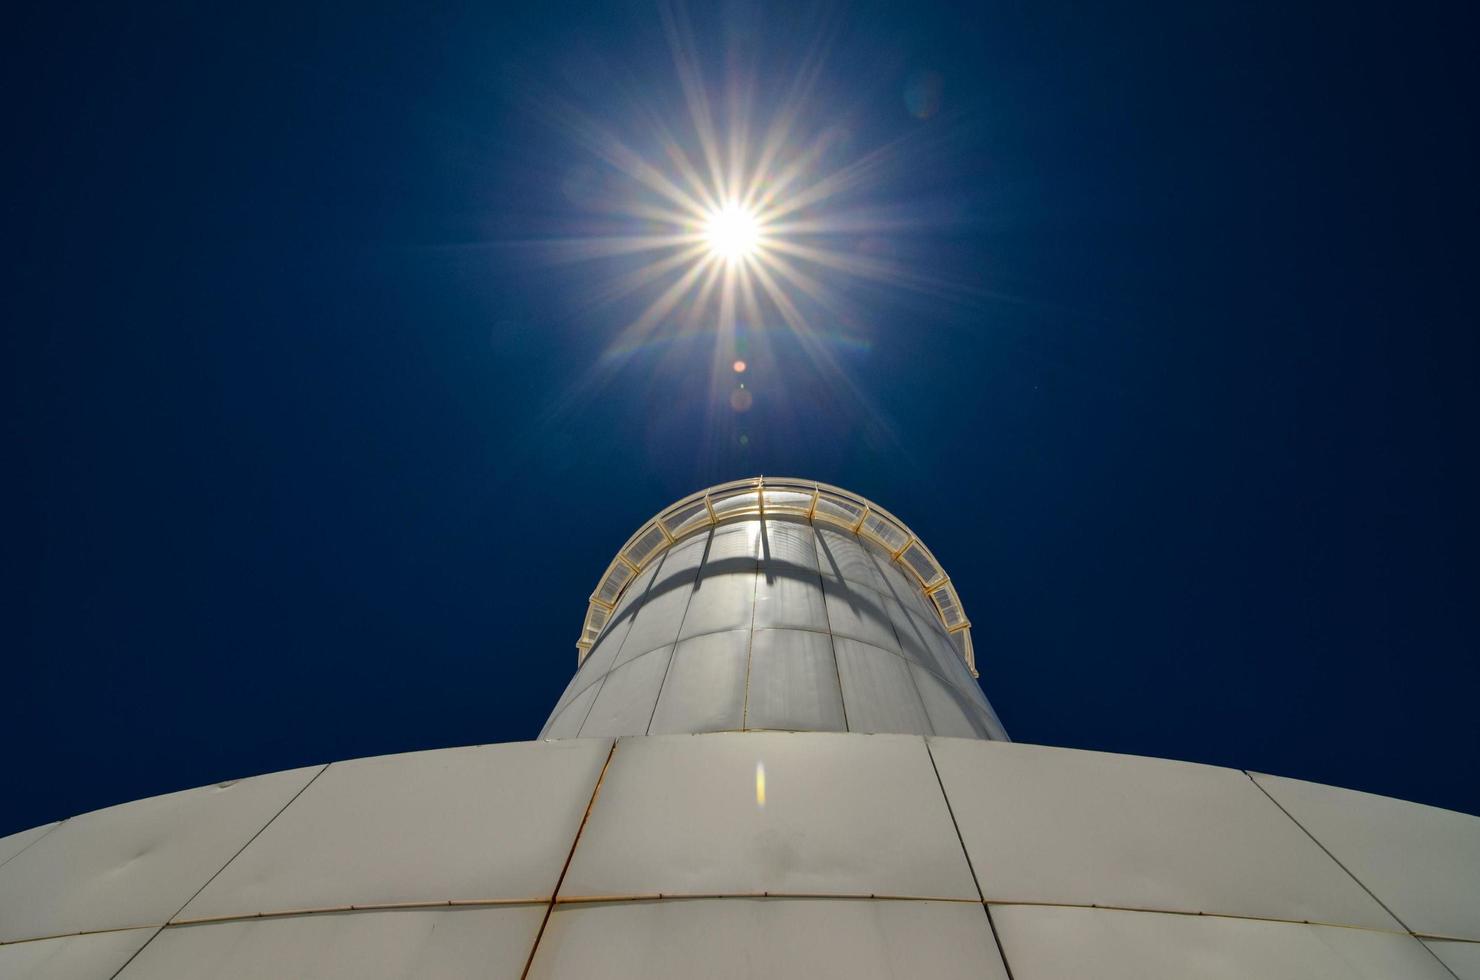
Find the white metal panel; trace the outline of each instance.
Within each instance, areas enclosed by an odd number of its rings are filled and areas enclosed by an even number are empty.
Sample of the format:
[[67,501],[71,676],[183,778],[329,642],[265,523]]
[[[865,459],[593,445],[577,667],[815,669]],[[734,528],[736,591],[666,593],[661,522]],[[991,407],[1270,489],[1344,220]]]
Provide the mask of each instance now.
[[928,651],[928,656],[921,660],[939,675],[965,690],[980,692],[980,687],[966,666],[960,650],[934,614],[923,614],[908,612],[906,616],[912,631]]
[[1254,779],[1412,931],[1432,936],[1480,940],[1480,817],[1390,798],[1286,778],[1255,774]]
[[518,980],[546,912],[543,905],[531,906],[479,907],[326,913],[174,926],[163,931],[120,975],[118,980],[299,980],[462,980],[473,977],[490,980]]
[[596,977],[629,980],[811,980],[830,977],[870,980],[906,978],[1000,980],[1006,978],[983,908],[974,903],[758,898],[647,901],[556,906],[529,974],[531,980],[583,980]]
[[847,731],[831,636],[824,633],[779,629],[756,629],[752,637],[745,723],[747,728],[801,731]]
[[747,894],[866,895],[975,899],[978,895],[923,742],[908,736],[756,732],[628,739],[619,743],[561,888],[561,897]]
[[875,592],[848,588],[833,582],[824,582],[824,595],[830,631],[836,636],[848,637],[896,654],[902,653],[882,596]]
[[182,911],[180,920],[303,909],[458,900],[549,898],[610,749],[609,741],[580,739],[555,742],[524,742],[393,755],[334,764]]
[[749,571],[714,574],[707,571],[701,574],[695,585],[679,635],[680,640],[700,635],[738,629],[748,630],[752,625],[757,574],[753,568]]
[[928,734],[932,732],[929,719],[910,672],[910,665],[901,657],[887,651],[843,637],[834,636],[834,646],[849,730],[853,732],[882,732]]
[[930,671],[912,662],[908,667],[914,680],[934,734],[953,737],[976,738],[988,738],[992,736],[992,726],[989,718],[973,700],[947,683]]
[[740,730],[743,722],[750,631],[745,629],[704,635],[682,641],[677,645],[651,723],[651,734]]
[[[592,676],[600,676],[600,671],[594,674],[586,674],[584,666],[571,677],[551,713],[552,717],[560,712],[570,701],[590,684]],[[591,659],[587,657],[588,665]]]
[[540,735],[540,739],[569,738],[577,737],[602,684],[598,681],[589,685],[567,704],[552,715]]
[[582,694],[594,683],[599,682],[600,678],[609,670],[613,650],[620,647],[620,638],[614,643],[599,643],[592,651],[585,662],[571,679],[551,712],[551,718],[558,714],[576,698]]
[[1448,968],[1460,980],[1480,980],[1480,943],[1455,941],[1426,940],[1425,944]]
[[322,767],[307,767],[140,800],[73,817],[0,867],[0,941],[157,924],[169,919],[311,780]]
[[794,520],[766,520],[763,524],[764,534],[761,540],[760,556],[763,562],[781,563],[807,571],[817,572],[818,566],[815,535],[810,524]]
[[822,526],[814,528],[818,540],[818,554],[819,570],[824,579],[830,582],[844,581],[853,587],[879,592],[887,591],[882,578],[868,547],[853,534],[845,530]]
[[636,611],[632,626],[615,661],[616,666],[648,652],[675,643],[709,539],[707,532],[681,542],[664,554],[654,581]]
[[1252,916],[1398,930],[1400,926],[1238,770],[1132,756],[975,740],[930,739],[930,747],[982,889],[989,901],[1092,905]]
[[827,632],[829,627],[820,578],[815,571],[809,572],[797,566],[776,562],[764,563],[755,583],[754,627],[758,629],[782,627]]
[[938,673],[943,673],[936,647],[937,638],[932,633],[922,630],[896,599],[890,598],[884,605],[897,638],[901,655]]
[[58,825],[58,821],[27,829],[0,839],[0,866],[5,863],[25,849],[43,837]]
[[646,654],[616,668],[608,674],[581,729],[581,737],[605,737],[646,733],[648,728],[672,653],[671,645]]
[[1345,980],[1452,980],[1440,964],[1413,938],[1404,934],[1223,917],[1047,906],[993,905],[991,910],[1004,955],[1016,980]]
[[151,927],[46,939],[0,945],[0,976],[8,980],[108,980],[155,934],[156,929]]

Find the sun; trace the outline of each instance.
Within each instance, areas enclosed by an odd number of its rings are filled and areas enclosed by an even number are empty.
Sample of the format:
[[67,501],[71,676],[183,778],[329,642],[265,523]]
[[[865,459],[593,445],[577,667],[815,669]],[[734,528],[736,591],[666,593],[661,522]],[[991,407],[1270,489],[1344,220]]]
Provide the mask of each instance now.
[[717,257],[730,262],[736,262],[754,255],[760,240],[759,221],[754,213],[740,205],[732,203],[709,213],[704,224],[704,237],[710,251]]

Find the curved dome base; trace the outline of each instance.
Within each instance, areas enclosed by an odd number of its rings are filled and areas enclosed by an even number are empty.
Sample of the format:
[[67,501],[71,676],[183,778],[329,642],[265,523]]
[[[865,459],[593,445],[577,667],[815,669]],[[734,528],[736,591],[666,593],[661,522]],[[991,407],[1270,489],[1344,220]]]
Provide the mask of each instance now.
[[129,803],[0,840],[0,976],[73,980],[302,977],[373,980],[407,977],[980,977],[1181,980],[1190,973],[1282,980],[1394,977],[1475,980],[1480,928],[1480,818],[1305,782],[1194,764],[974,739],[826,733],[728,733],[511,743],[354,760],[247,779]]

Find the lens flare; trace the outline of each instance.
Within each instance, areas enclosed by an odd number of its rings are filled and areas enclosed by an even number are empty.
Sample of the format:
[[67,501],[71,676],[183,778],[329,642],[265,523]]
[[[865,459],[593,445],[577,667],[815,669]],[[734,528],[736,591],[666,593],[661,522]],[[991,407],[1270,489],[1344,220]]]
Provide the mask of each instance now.
[[704,237],[711,253],[726,261],[733,262],[748,258],[755,254],[760,238],[759,223],[754,213],[737,204],[731,204],[708,214],[704,228]]
[[[955,198],[890,201],[876,192],[900,184],[903,174],[930,172],[946,129],[933,123],[883,143],[859,123],[874,105],[827,68],[839,25],[818,23],[818,34],[787,39],[781,72],[746,49],[709,59],[685,4],[659,0],[660,19],[673,67],[654,66],[652,99],[592,89],[589,108],[535,87],[523,95],[535,111],[584,152],[562,187],[579,212],[561,235],[524,242],[556,262],[601,263],[603,277],[590,277],[580,307],[620,309],[598,360],[572,384],[547,424],[554,426],[630,366],[687,378],[708,368],[704,452],[714,452],[722,431],[726,451],[734,445],[733,414],[753,410],[755,396],[736,382],[764,366],[775,411],[791,392],[822,390],[829,406],[859,415],[883,433],[891,428],[849,371],[849,359],[868,351],[867,336],[894,290],[974,306],[997,295],[903,260],[907,235],[961,220]],[[914,122],[938,114],[940,77],[923,73],[906,98]]]

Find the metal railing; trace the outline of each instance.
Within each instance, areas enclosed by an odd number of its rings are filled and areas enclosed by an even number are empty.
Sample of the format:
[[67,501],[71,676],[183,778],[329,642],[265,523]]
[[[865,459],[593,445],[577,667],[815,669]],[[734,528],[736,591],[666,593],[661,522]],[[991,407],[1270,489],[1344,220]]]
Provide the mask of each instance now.
[[724,521],[745,516],[788,516],[842,527],[877,544],[906,570],[930,601],[946,630],[958,640],[962,656],[973,677],[978,677],[969,623],[955,588],[933,555],[905,524],[876,503],[832,485],[799,479],[758,477],[713,486],[684,498],[658,513],[631,536],[608,567],[589,599],[588,610],[577,647],[579,664],[586,657],[610,619],[628,586],[644,568],[680,539]]

